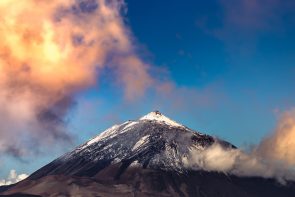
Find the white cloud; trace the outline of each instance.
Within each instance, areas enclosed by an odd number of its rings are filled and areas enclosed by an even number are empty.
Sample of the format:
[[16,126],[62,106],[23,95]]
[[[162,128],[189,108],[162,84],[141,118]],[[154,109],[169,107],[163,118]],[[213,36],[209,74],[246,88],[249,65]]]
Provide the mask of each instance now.
[[8,179],[4,179],[0,180],[0,186],[4,185],[8,185],[16,183],[28,177],[28,175],[26,174],[20,174],[18,175],[16,171],[17,170],[12,169],[11,171],[10,169],[10,172],[7,178]]
[[238,176],[252,176],[268,178],[275,178],[281,182],[283,182],[286,180],[295,180],[295,171],[289,166],[266,159],[259,156],[255,152],[247,153],[238,149],[232,149],[223,147],[218,144],[214,144],[203,151],[197,151],[199,150],[192,151],[189,157],[185,162],[188,167],[194,169],[200,169],[208,171],[216,171],[225,173],[234,174]]

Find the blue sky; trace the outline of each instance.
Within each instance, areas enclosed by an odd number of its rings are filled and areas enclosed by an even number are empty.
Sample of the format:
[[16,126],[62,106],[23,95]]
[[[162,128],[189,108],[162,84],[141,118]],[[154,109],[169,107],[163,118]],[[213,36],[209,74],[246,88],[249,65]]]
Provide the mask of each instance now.
[[[97,101],[92,124],[75,123],[76,127],[95,132],[114,123],[136,118],[156,108],[171,117],[197,130],[201,130],[226,139],[239,146],[259,142],[262,137],[273,130],[280,112],[290,109],[294,106],[294,97],[295,49],[294,45],[295,21],[294,4],[290,1],[283,2],[274,1],[265,7],[264,1],[253,1],[254,5],[244,5],[246,1],[240,1],[236,3],[232,1],[189,1],[182,2],[174,0],[168,2],[162,1],[144,1],[128,0],[127,5],[127,12],[125,19],[133,34],[140,54],[146,61],[154,65],[154,69],[161,78],[163,74],[176,84],[179,91],[183,93],[183,108],[176,108],[163,101],[167,99],[171,101],[174,97],[164,98],[154,93],[149,92],[142,98],[131,103],[123,99],[118,86],[109,83],[109,76],[102,74],[98,87],[88,91],[80,97],[81,103]],[[88,134],[83,133],[82,137],[88,138]],[[230,20],[233,16],[237,20]],[[102,121],[106,116],[110,118]],[[78,115],[73,118],[80,119]],[[209,101],[204,104],[205,99]]]
[[290,0],[283,1],[275,0],[254,0],[250,1],[244,0],[217,0],[209,1],[189,0],[183,1],[175,0],[167,1],[145,0],[127,0],[124,16],[125,23],[130,29],[138,55],[152,66],[150,72],[156,78],[170,81],[174,87],[173,91],[168,94],[161,94],[150,89],[141,97],[131,101],[124,98],[120,84],[112,83],[114,77],[107,68],[101,73],[96,86],[88,89],[77,95],[77,104],[68,115],[68,130],[76,137],[73,145],[64,147],[60,152],[38,157],[33,163],[29,161],[16,161],[12,158],[7,158],[2,176],[12,168],[22,172],[30,173],[47,163],[62,153],[80,144],[116,123],[122,122],[130,119],[136,119],[149,112],[158,109],[167,116],[196,130],[225,139],[238,146],[243,147],[258,143],[265,136],[274,130],[278,118],[281,113],[295,106],[295,13],[295,3]]

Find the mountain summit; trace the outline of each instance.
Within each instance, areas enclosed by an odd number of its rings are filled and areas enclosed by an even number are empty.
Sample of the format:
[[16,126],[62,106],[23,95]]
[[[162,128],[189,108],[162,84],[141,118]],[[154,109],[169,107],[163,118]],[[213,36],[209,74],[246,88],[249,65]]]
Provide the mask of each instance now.
[[87,142],[78,147],[71,152],[64,155],[43,168],[32,174],[30,178],[35,179],[50,175],[58,174],[80,176],[94,176],[99,175],[103,169],[110,165],[121,165],[116,175],[117,179],[129,166],[134,166],[153,169],[159,169],[172,171],[183,172],[187,170],[186,163],[191,151],[201,151],[214,143],[220,143],[223,147],[234,148],[231,144],[192,130],[168,118],[158,111],[154,111],[137,120],[124,122],[123,124],[113,126]]
[[156,111],[150,112],[150,113],[140,118],[140,120],[144,120],[157,121],[157,122],[166,124],[171,126],[178,127],[182,127],[184,126],[170,119],[165,116],[159,111],[158,110]]
[[244,178],[222,173],[205,171],[199,166],[194,166],[193,170],[189,164],[192,154],[198,155],[213,145],[218,145],[224,149],[237,149],[232,144],[214,137],[195,131],[170,119],[158,111],[154,111],[136,120],[130,120],[119,125],[113,126],[81,145],[38,170],[26,179],[18,184],[5,188],[3,194],[23,193],[44,196],[115,196],[168,196],[233,197],[250,197],[276,196],[293,197],[295,192],[294,182],[287,186],[279,185],[275,180],[255,177]]

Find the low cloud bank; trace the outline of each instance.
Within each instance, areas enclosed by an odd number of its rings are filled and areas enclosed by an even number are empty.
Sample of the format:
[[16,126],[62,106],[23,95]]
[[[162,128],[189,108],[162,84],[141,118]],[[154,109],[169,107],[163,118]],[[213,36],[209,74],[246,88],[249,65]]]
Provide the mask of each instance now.
[[215,171],[232,174],[239,176],[274,178],[283,183],[287,180],[291,180],[295,181],[295,110],[293,109],[282,114],[279,120],[276,128],[274,132],[262,140],[261,143],[256,146],[249,152],[247,152],[237,149],[226,148],[217,143],[202,151],[195,150],[190,154],[187,164],[189,168],[196,169],[202,169],[208,171]]
[[216,143],[211,146],[203,151],[193,151],[189,157],[187,165],[190,168],[197,170],[201,169],[208,171],[215,171],[224,173],[229,174],[233,174],[239,176],[249,177],[253,177],[274,178],[283,183],[287,180],[295,180],[295,172],[290,166],[280,163],[276,161],[268,160],[258,155],[254,151],[250,153],[247,153],[238,149],[223,148],[220,144]]

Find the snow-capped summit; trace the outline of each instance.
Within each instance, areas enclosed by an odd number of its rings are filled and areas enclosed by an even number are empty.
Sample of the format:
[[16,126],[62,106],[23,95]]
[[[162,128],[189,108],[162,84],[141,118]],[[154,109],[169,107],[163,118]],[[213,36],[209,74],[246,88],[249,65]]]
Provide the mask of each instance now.
[[[172,120],[164,115],[159,111],[156,110],[156,111],[151,112],[143,116],[137,120],[132,121],[130,120],[120,125],[115,125],[104,131],[102,133],[95,137],[91,139],[86,143],[83,146],[83,148],[92,144],[98,141],[108,137],[118,135],[119,133],[123,133],[129,131],[130,129],[131,131],[134,126],[135,125],[146,121],[150,121],[159,124],[163,124],[167,125],[171,127],[183,127],[184,129],[184,126]],[[123,125],[125,127],[122,129],[118,129],[119,127],[122,128]]]
[[183,127],[184,126],[172,120],[161,113],[161,112],[157,110],[152,112],[151,112],[144,116],[139,119],[142,120],[147,120],[156,121],[167,124],[168,125],[179,127]]
[[166,170],[167,171],[177,171],[180,173],[186,171],[186,163],[192,151],[196,152],[201,151],[215,143],[219,143],[223,146],[234,148],[231,144],[205,134],[200,133],[192,130],[168,118],[157,110],[144,116],[137,120],[132,121],[130,120],[121,124],[113,126],[78,147],[72,151],[62,156],[46,166],[34,173],[31,177],[38,178],[48,175],[63,173],[62,174],[78,176],[95,176],[110,165],[120,165],[120,172],[130,167],[135,166],[145,168]]

